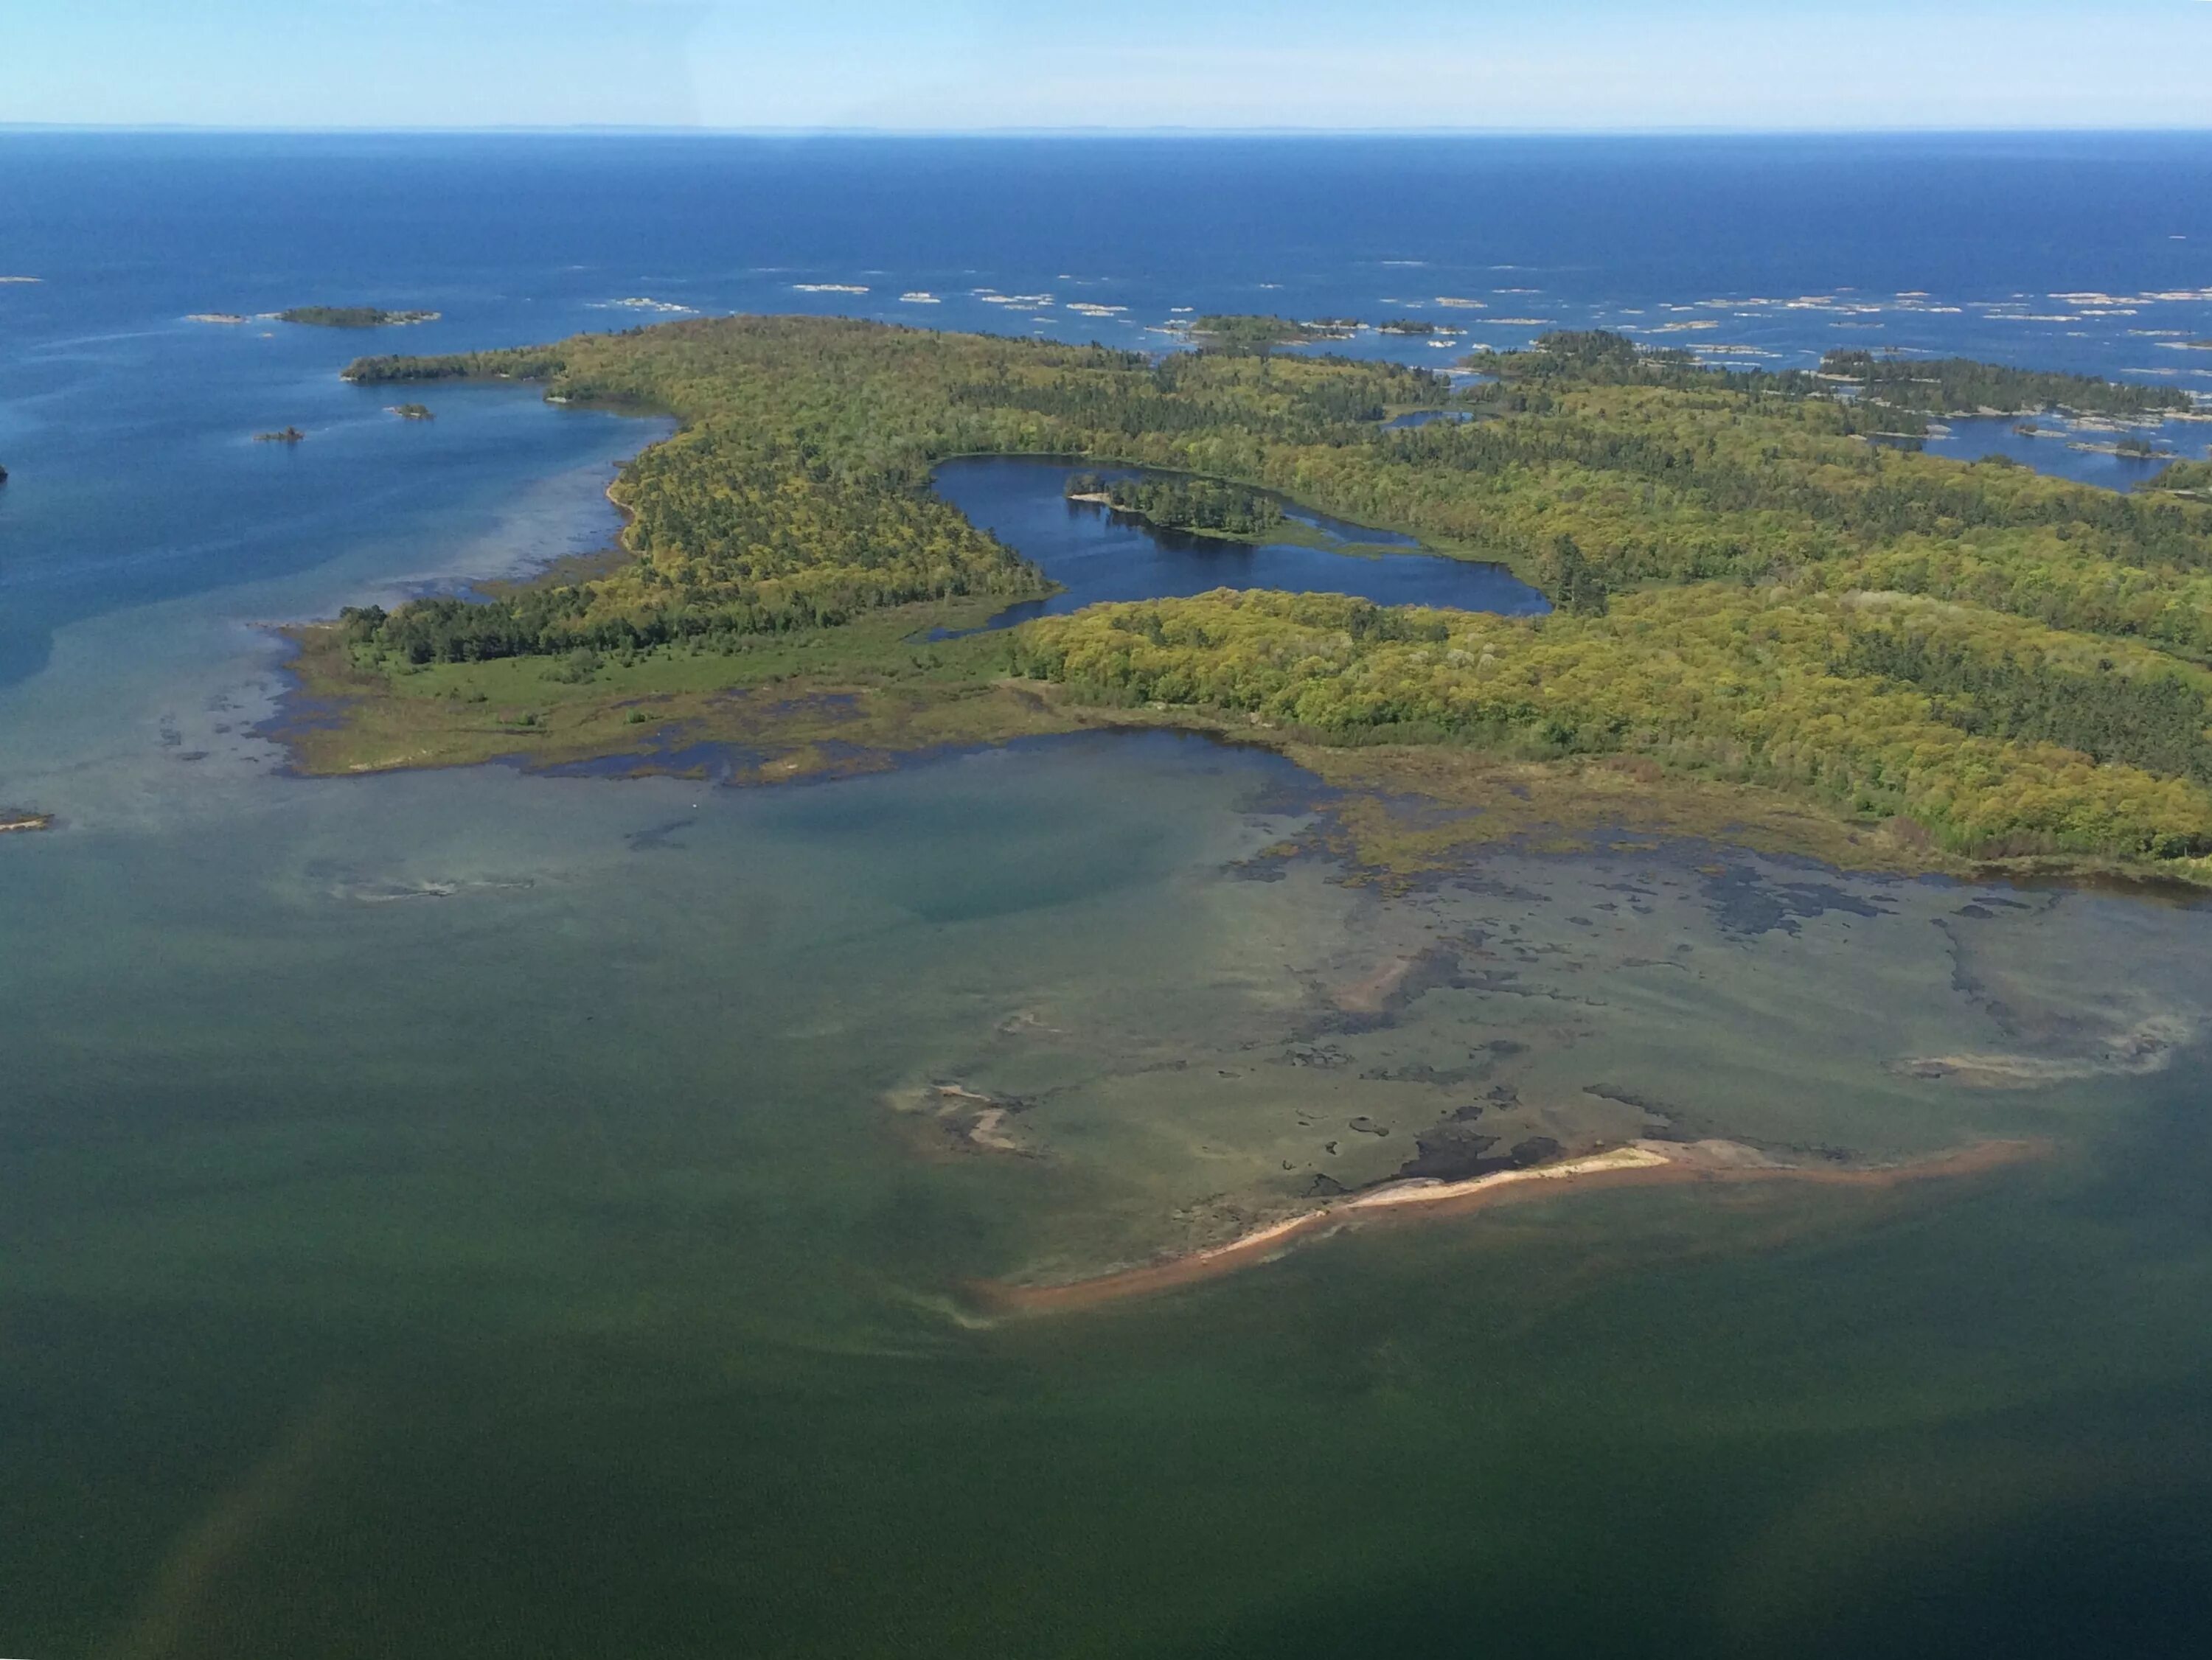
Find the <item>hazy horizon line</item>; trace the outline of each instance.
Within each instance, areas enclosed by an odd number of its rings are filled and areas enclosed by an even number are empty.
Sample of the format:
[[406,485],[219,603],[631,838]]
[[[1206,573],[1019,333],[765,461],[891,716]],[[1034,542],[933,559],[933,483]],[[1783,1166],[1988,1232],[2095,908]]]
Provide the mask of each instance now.
[[198,122],[0,122],[0,133],[168,133],[246,136],[500,136],[775,138],[851,137],[913,139],[975,138],[1029,139],[1127,137],[1196,139],[1285,138],[1613,138],[1667,136],[1763,137],[2139,136],[2212,136],[2212,124],[2126,125],[2081,124],[2030,126],[1964,124],[1752,126],[1673,124],[1638,126],[1202,126],[1188,124],[956,127],[830,125],[733,127],[647,124],[244,124]]

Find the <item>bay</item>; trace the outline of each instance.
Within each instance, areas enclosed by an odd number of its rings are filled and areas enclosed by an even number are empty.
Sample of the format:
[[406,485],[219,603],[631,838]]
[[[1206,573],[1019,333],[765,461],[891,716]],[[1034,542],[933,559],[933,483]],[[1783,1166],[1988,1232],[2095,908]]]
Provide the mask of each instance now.
[[[814,310],[1164,348],[1202,311],[1437,318],[1489,344],[1596,324],[1777,365],[1869,342],[2212,387],[2171,338],[2212,336],[2212,148],[2193,136],[1741,140],[772,141],[7,134],[0,276],[0,796],[59,813],[59,829],[0,844],[0,1651],[147,1656],[915,1654],[2196,1652],[2203,1644],[2212,1364],[2205,912],[2143,894],[1886,882],[1704,845],[1500,851],[1401,894],[1362,884],[1328,851],[1328,792],[1278,759],[1193,739],[1116,734],[933,758],[886,776],[772,791],[474,771],[304,781],[254,729],[284,682],[270,623],[506,574],[606,542],[611,469],[665,426],[544,405],[526,390],[441,391],[416,425],[336,376],[358,351],[462,349],[726,309]],[[1324,1240],[1233,1278],[1077,1315],[993,1320],[977,1284],[1066,1276],[1180,1246],[1315,1181],[1387,1177],[1440,1118],[1471,1106],[1502,1118],[1663,1112],[1753,1141],[1903,1160],[1991,1136],[2034,1141],[2040,1157],[1957,1183],[1599,1192]],[[1012,1153],[947,1136],[915,1103],[943,1084],[1021,1104]],[[439,310],[439,322],[367,335],[290,327],[257,315],[311,301]],[[1086,546],[1112,524],[1023,485],[1012,502]],[[1347,348],[1449,363],[1419,340],[1366,333]],[[1315,549],[1319,570],[1418,565]]]

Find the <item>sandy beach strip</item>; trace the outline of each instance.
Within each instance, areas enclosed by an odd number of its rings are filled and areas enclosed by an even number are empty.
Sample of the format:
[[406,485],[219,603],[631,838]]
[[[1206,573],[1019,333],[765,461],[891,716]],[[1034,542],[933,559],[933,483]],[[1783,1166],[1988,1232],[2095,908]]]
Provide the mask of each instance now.
[[969,1288],[975,1301],[990,1314],[1025,1315],[1072,1312],[1154,1294],[1215,1278],[1276,1258],[1301,1240],[1381,1219],[1462,1215],[1498,1203],[1570,1188],[1576,1191],[1630,1185],[1771,1182],[1881,1189],[1912,1182],[1977,1175],[2046,1154],[2046,1143],[1992,1140],[1906,1163],[1876,1166],[1803,1166],[1782,1164],[1737,1142],[1709,1142],[1685,1144],[1643,1142],[1554,1164],[1495,1172],[1461,1182],[1411,1181],[1379,1188],[1267,1225],[1221,1245],[1077,1281],[1044,1286],[985,1281]]

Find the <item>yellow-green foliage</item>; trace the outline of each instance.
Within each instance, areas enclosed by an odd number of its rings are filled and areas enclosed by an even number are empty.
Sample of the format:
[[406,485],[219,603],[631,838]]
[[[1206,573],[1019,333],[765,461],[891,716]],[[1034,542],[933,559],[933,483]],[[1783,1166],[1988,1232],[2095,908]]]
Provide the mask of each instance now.
[[[1098,607],[1022,630],[1020,667],[1104,698],[1212,706],[1337,742],[1448,738],[1532,754],[1630,753],[1725,777],[1800,786],[1869,810],[1903,811],[1955,850],[1995,854],[2066,851],[2128,857],[2186,857],[2212,851],[2212,797],[2200,785],[2047,744],[1978,736],[1935,717],[1927,694],[1881,680],[1832,672],[1853,633],[1894,608],[1823,594],[1706,584],[1629,596],[1602,617],[1515,618],[1422,609],[1385,609],[1337,596],[1218,592],[1199,598]],[[2063,637],[1981,614],[1993,652],[2064,651]],[[1958,627],[1960,618],[1937,615],[1929,626]]]
[[[1868,444],[1872,418],[1802,379],[1672,372],[1664,384],[1534,371],[1553,361],[1545,351],[1494,360],[1506,379],[1481,396],[1487,419],[1386,433],[1375,416],[1444,396],[1437,377],[1395,366],[1302,357],[1179,354],[1156,364],[1138,354],[827,319],[737,318],[576,338],[553,348],[455,358],[366,360],[349,373],[365,381],[496,375],[545,379],[552,394],[671,409],[688,430],[626,469],[613,494],[638,516],[630,544],[647,557],[585,595],[578,617],[650,623],[649,637],[835,622],[870,606],[957,594],[1036,591],[1036,579],[1009,552],[956,518],[923,488],[933,462],[960,452],[1052,452],[1166,467],[1275,488],[1334,512],[1540,572],[1564,537],[1616,588],[1644,582],[1771,577],[1817,566],[1832,589],[1891,588],[1970,601],[2067,627],[2138,636],[2185,656],[2212,660],[2212,508],[2169,494],[2133,500],[2004,465],[1966,465]],[[545,649],[615,643],[563,621]]]
[[1232,471],[1259,468],[1262,440],[1292,448],[1369,439],[1385,407],[1437,399],[1449,390],[1440,378],[1401,367],[1221,356],[1183,357],[1157,367],[1139,354],[897,329],[830,318],[734,318],[574,339],[550,348],[443,358],[363,360],[347,372],[356,381],[410,383],[453,378],[539,379],[555,397],[666,409],[686,429],[629,463],[611,493],[635,517],[625,540],[639,560],[606,579],[467,614],[436,604],[410,609],[380,628],[386,645],[419,662],[648,645],[703,634],[750,633],[842,622],[866,610],[927,599],[1043,592],[1042,579],[1012,552],[975,528],[926,488],[933,463],[957,452],[1061,451]]
[[2165,470],[2152,482],[2154,488],[2160,490],[2189,492],[2201,494],[2212,491],[2212,460],[2176,463]]
[[[1449,739],[1529,754],[1618,753],[1816,793],[1867,811],[1906,815],[1955,849],[2193,858],[2212,849],[2205,663],[2212,661],[2212,506],[2167,490],[2130,498],[1993,463],[1967,465],[1874,445],[1869,434],[1907,415],[1839,400],[1812,377],[1719,374],[1601,336],[1565,336],[1487,362],[1498,384],[1468,395],[1404,367],[1291,355],[1138,354],[821,318],[730,318],[577,338],[548,348],[453,358],[367,360],[349,373],[365,381],[497,376],[545,381],[550,395],[671,410],[684,430],[630,463],[612,493],[632,513],[630,562],[605,578],[536,588],[482,607],[435,600],[347,620],[363,657],[449,663],[511,655],[639,651],[842,624],[889,605],[1037,592],[1036,573],[927,489],[931,466],[960,452],[1042,452],[1155,465],[1277,490],[1341,516],[1413,532],[1452,551],[1504,559],[1573,594],[1573,614],[1524,621],[1261,595],[1104,609],[1021,629],[1011,648],[1022,668],[1109,699],[1211,706],[1346,742]],[[1476,419],[1390,432],[1383,413],[1449,399]]]

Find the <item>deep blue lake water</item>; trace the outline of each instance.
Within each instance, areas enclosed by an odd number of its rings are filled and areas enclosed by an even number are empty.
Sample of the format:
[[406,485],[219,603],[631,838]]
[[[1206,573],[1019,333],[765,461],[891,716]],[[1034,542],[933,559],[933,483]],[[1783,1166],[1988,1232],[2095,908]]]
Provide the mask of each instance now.
[[[1520,614],[1548,610],[1545,597],[1499,566],[1422,553],[1413,538],[1293,509],[1295,519],[1324,540],[1321,546],[1280,542],[1255,545],[1165,529],[1098,504],[1066,499],[1066,484],[1073,471],[1097,470],[1039,457],[975,457],[948,462],[935,473],[934,488],[970,518],[1032,560],[1065,591],[1048,598],[1012,607],[990,625],[1006,627],[1038,615],[1059,615],[1101,602],[1189,596],[1224,588],[1344,593],[1389,605],[1416,604]],[[1130,470],[1109,470],[1103,477],[1139,476]]]
[[[1927,453],[1970,461],[1996,454],[2049,474],[2106,489],[2129,491],[2154,476],[2174,457],[2199,458],[2205,455],[2212,428],[2197,421],[2171,421],[2133,426],[2120,433],[2107,427],[2072,424],[2063,417],[2047,414],[2027,423],[2010,417],[1954,419],[1924,445]],[[2166,453],[2154,460],[2106,452],[2118,439],[2139,434],[2159,445]],[[2028,436],[2016,428],[2033,424],[2043,436]]]
[[[825,312],[1164,348],[1169,327],[1208,309],[1384,318],[1420,313],[1462,330],[1444,342],[1366,333],[1343,349],[1444,365],[1474,343],[1518,346],[1547,327],[1604,325],[1759,364],[1805,363],[1837,344],[1947,351],[2212,390],[2212,358],[2178,348],[2212,335],[2212,147],[2189,135],[1729,139],[928,140],[102,135],[0,132],[0,276],[39,278],[0,287],[0,685],[36,670],[58,627],[115,609],[325,564],[371,536],[417,535],[559,470],[608,458],[605,429],[483,399],[430,431],[393,431],[377,394],[343,387],[334,374],[357,351],[508,345],[678,314],[643,306]],[[185,322],[196,312],[252,315],[314,301],[439,310],[442,322],[382,335]],[[251,444],[251,433],[293,422],[311,434],[295,454]]]

